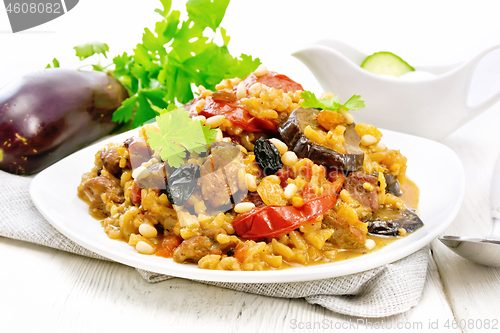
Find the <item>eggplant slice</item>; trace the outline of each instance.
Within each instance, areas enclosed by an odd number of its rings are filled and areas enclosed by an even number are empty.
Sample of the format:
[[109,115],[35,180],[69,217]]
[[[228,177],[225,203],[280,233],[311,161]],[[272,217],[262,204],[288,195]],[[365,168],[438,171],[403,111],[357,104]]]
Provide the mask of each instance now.
[[321,128],[316,119],[321,110],[309,108],[308,109],[300,108],[295,110],[290,114],[289,118],[277,128],[284,142],[301,158],[308,158],[317,164],[321,164],[347,171],[357,171],[362,167],[364,159],[364,154],[359,146],[361,139],[355,130],[354,125],[348,125],[344,134],[345,140],[345,148],[347,153],[343,154],[313,142],[304,135],[304,128],[308,125],[314,128]]
[[399,182],[395,176],[388,173],[384,173],[384,175],[385,181],[387,185],[386,189],[386,193],[390,193],[398,197],[402,195]]
[[368,225],[368,232],[375,235],[398,236],[400,228],[404,229],[408,234],[423,226],[423,223],[416,213],[414,209],[409,208],[404,211],[396,210],[381,209],[373,213]]

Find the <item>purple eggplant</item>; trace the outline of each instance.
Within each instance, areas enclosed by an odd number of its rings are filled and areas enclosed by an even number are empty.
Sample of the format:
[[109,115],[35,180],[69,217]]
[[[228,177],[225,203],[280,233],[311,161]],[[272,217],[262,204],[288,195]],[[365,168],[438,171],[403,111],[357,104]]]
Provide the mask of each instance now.
[[112,122],[112,114],[128,96],[127,91],[116,79],[102,72],[88,72],[55,68],[40,71],[23,76],[0,89],[0,169],[15,174],[30,174],[38,172],[69,154],[110,133],[117,127],[117,123]]

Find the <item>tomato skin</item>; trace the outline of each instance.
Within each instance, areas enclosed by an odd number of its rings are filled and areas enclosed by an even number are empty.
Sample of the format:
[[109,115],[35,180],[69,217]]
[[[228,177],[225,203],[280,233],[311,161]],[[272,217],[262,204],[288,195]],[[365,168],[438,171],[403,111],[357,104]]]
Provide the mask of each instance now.
[[171,258],[175,249],[179,246],[182,241],[182,240],[179,236],[171,235],[166,235],[163,239],[161,244],[156,250],[156,255],[167,258]]
[[333,194],[312,199],[304,204],[300,209],[292,206],[268,206],[261,208],[255,208],[249,212],[238,216],[232,223],[236,232],[240,237],[253,240],[258,240],[267,237],[279,237],[324,214],[334,206],[338,197]]
[[324,195],[331,194],[339,195],[343,185],[346,179],[346,177],[342,170],[334,170],[327,173],[327,179],[332,183],[323,185],[323,191]]
[[258,82],[273,88],[287,92],[294,92],[298,90],[304,91],[302,86],[285,75],[274,72],[269,71],[266,75],[258,77],[253,73],[249,74],[243,81],[245,84],[248,90],[253,84]]
[[199,114],[204,116],[207,118],[217,115],[223,115],[234,124],[249,132],[254,132],[264,130],[269,130],[276,131],[277,125],[275,122],[258,118],[251,116],[247,110],[234,104],[223,101],[214,100],[209,96],[205,98],[205,105]]
[[[254,117],[245,109],[230,99],[215,99],[210,96],[204,98],[206,103],[203,108],[199,113],[207,118],[217,115],[223,115],[234,124],[242,128],[248,132],[253,132],[265,130],[276,132],[278,124],[272,120],[266,120]],[[243,80],[248,90],[254,83],[259,82],[274,88],[283,90],[286,92],[293,92],[297,90],[303,90],[302,86],[284,75],[273,72],[269,72],[265,76],[259,77],[252,73]],[[238,86],[233,88],[235,93]]]
[[330,169],[326,175],[327,179],[331,182],[334,183],[339,180],[343,182],[345,180],[345,176],[342,170],[338,169]]
[[239,243],[235,251],[234,257],[238,259],[242,264],[244,260],[247,253],[249,249],[249,247],[246,242],[244,243]]
[[131,200],[134,205],[139,205],[141,202],[141,189],[134,181],[134,184],[131,189],[130,196],[131,194]]
[[253,240],[259,240],[268,237],[279,237],[288,233],[306,223],[311,221],[324,214],[335,206],[340,191],[346,178],[342,172],[338,172],[332,178],[333,182],[324,185],[324,195],[319,197],[311,195],[307,200],[303,206],[299,208],[292,206],[267,206],[253,209],[249,212],[240,215],[233,220],[232,224],[237,234],[243,238]]
[[289,167],[284,167],[286,168],[280,169],[277,173],[277,175],[280,179],[280,185],[284,188],[288,185],[287,180],[291,175],[292,171]]

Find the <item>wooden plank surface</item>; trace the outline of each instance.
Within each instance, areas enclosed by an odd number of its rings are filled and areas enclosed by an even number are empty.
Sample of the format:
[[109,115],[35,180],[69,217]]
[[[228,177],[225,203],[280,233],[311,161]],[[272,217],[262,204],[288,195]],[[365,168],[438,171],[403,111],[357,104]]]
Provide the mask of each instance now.
[[[2,270],[0,277],[0,321],[3,332],[136,332],[146,329],[156,331],[189,331],[202,328],[207,332],[294,332],[329,331],[356,332],[360,331],[375,332],[384,327],[400,325],[419,328],[419,332],[431,331],[428,326],[430,321],[453,319],[435,264],[432,260],[422,298],[416,306],[406,313],[386,318],[368,319],[339,315],[320,306],[308,304],[304,299],[280,299],[244,293],[206,285],[182,279],[174,279],[154,284],[146,283],[134,269],[120,264],[92,259],[40,246],[0,237],[0,266]],[[317,330],[307,330],[308,325],[316,326]]]
[[[467,189],[464,203],[457,217],[444,234],[449,235],[476,237],[485,237],[489,232],[491,220],[491,207],[489,199],[492,170],[497,157],[500,153],[500,103],[496,105],[442,141],[456,152],[462,160],[466,175]],[[486,320],[497,323],[495,327],[500,331],[500,268],[487,267],[473,263],[453,253],[436,239],[432,244],[436,262],[458,322],[467,322],[467,327],[462,328],[464,332],[484,331]],[[440,190],[438,185],[435,190]],[[478,328],[482,323],[482,328]]]

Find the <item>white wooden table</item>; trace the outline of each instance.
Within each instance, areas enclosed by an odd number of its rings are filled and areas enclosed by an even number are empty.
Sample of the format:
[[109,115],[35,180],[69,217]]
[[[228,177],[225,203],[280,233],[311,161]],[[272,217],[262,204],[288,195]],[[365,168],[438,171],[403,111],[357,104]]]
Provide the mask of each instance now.
[[[155,284],[146,283],[134,269],[120,264],[96,260],[0,237],[0,332],[123,332],[160,331],[168,332],[197,330],[230,332],[281,331],[311,332],[324,330],[329,332],[378,331],[391,328],[411,332],[500,332],[500,270],[474,264],[453,254],[436,240],[432,244],[432,257],[423,294],[417,306],[406,313],[387,318],[367,319],[344,316],[307,303],[301,299],[279,299],[232,291],[179,279],[174,279]],[[500,41],[497,25],[498,7],[494,1],[484,1],[473,6],[449,1],[436,2],[426,1],[410,2],[390,1],[313,1],[307,4],[302,1],[232,1],[223,24],[232,38],[230,48],[233,54],[246,53],[258,56],[270,69],[286,73],[309,90],[320,91],[320,87],[305,67],[288,55],[296,48],[325,37],[340,39],[368,52],[389,50],[408,60],[423,58],[448,58],[464,52],[468,46],[481,46]],[[0,8],[0,84],[22,72],[28,72],[42,67],[55,56],[67,67],[74,66],[71,47],[80,43],[97,39],[109,43],[112,55],[132,48],[140,38],[144,26],[153,27],[157,16],[152,12],[158,2],[108,1],[87,0],[81,2],[69,14],[26,33],[11,35],[4,11]],[[464,164],[467,182],[467,191],[464,203],[457,217],[444,234],[484,237],[488,233],[490,219],[489,186],[493,164],[500,151],[500,103],[441,141],[456,152]],[[174,2],[174,8],[183,8],[182,2]],[[453,321],[457,322],[464,328],[457,328]]]

